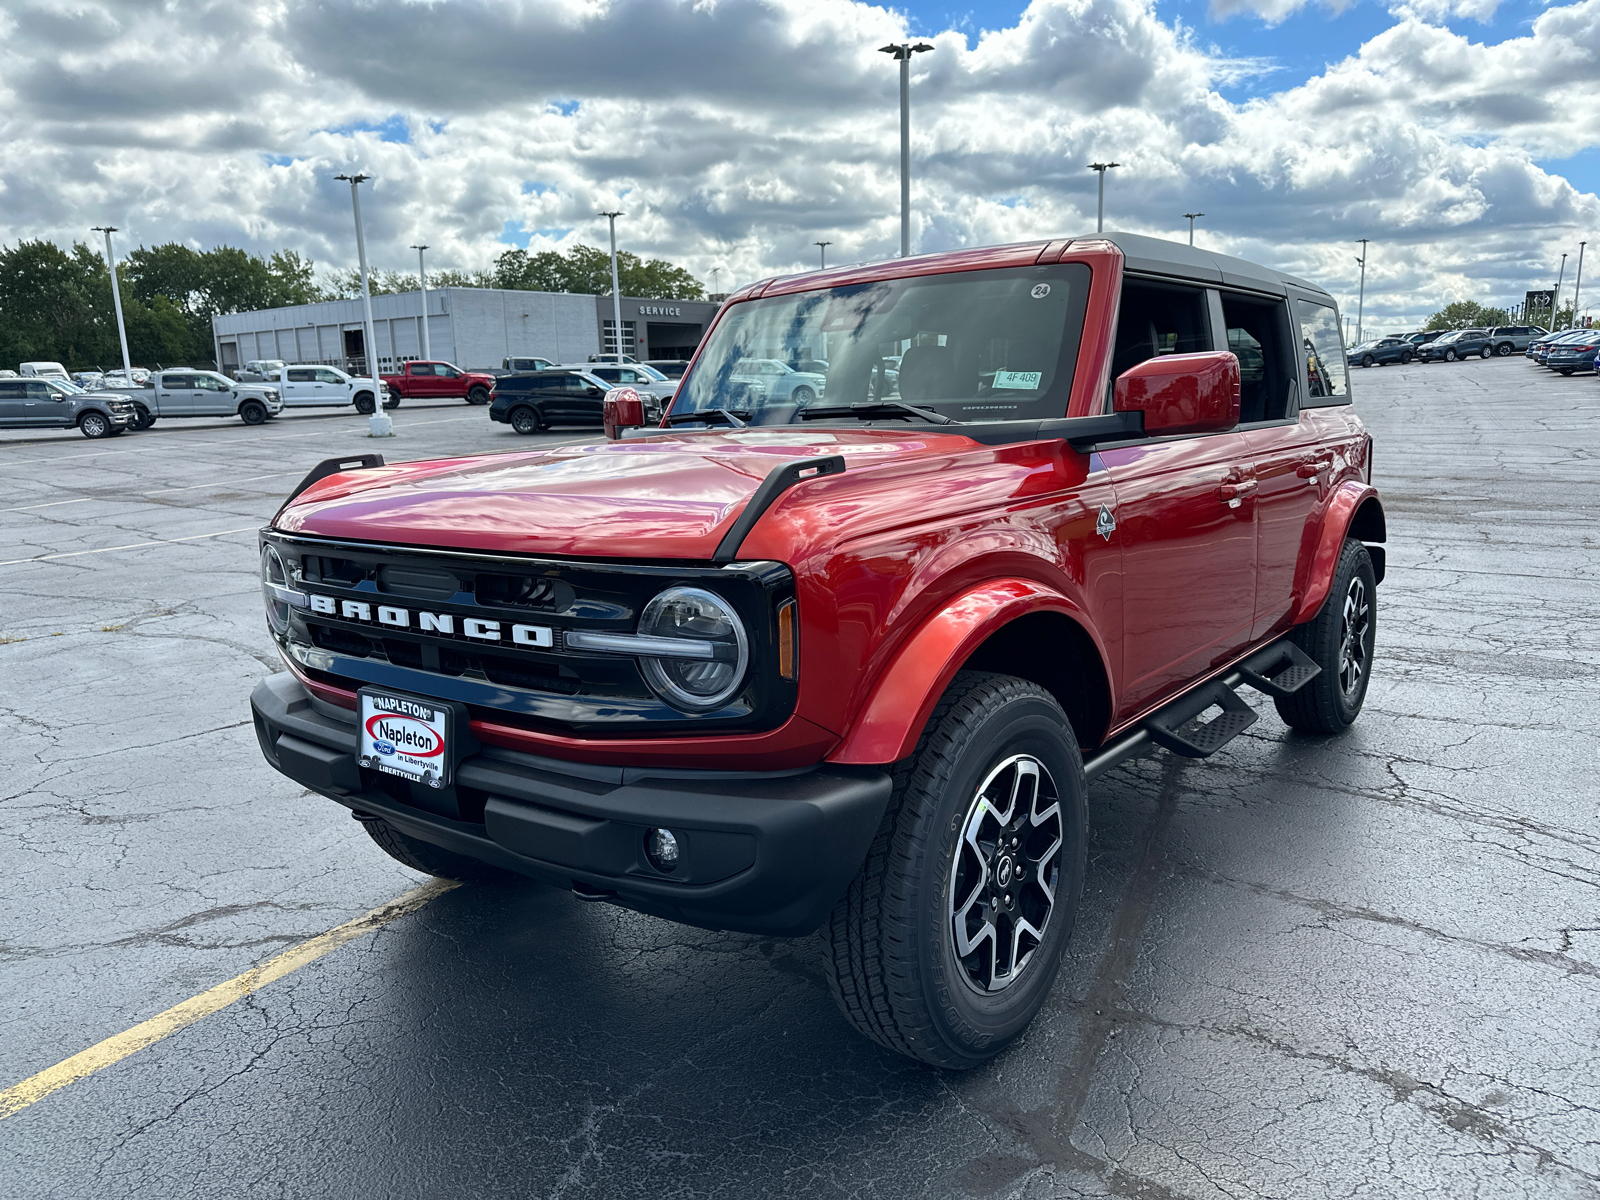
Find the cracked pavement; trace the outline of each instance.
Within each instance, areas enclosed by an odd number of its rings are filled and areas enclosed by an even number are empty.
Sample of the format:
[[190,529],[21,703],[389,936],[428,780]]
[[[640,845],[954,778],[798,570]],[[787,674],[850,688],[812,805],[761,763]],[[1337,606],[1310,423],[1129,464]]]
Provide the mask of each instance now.
[[[1077,929],[1052,998],[1027,1035],[993,1064],[963,1075],[935,1073],[879,1049],[847,1029],[828,997],[818,944],[690,930],[530,884],[463,888],[0,1123],[7,1196],[747,1197],[1558,1198],[1600,1197],[1600,695],[1600,388],[1592,377],[1558,378],[1519,359],[1354,370],[1357,407],[1373,431],[1390,532],[1373,685],[1362,720],[1335,740],[1290,734],[1260,697],[1261,721],[1210,761],[1141,757],[1092,788],[1090,874]],[[0,438],[0,561],[71,552],[76,556],[0,567],[0,790],[2,1087],[407,891],[419,878],[385,857],[339,807],[302,792],[262,762],[248,723],[248,690],[278,664],[261,619],[252,532],[173,541],[262,523],[299,473],[323,457],[373,448],[356,419],[292,417],[258,429],[194,421],[98,444],[78,438]],[[375,446],[393,459],[528,446],[473,409],[406,406],[395,414],[400,438]]]

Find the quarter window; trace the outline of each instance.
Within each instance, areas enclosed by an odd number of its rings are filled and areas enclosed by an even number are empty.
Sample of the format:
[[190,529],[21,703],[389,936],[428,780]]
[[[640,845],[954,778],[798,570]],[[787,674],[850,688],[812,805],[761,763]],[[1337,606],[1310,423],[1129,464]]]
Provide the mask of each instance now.
[[1330,306],[1301,299],[1297,303],[1303,355],[1306,363],[1309,406],[1321,406],[1348,402],[1347,369],[1336,310]]

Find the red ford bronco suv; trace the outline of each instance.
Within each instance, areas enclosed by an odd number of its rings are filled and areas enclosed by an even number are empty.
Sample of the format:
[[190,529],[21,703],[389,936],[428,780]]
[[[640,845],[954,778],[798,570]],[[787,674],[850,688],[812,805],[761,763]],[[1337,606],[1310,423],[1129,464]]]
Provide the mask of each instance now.
[[[260,535],[266,616],[289,670],[261,682],[251,699],[262,752],[278,771],[351,810],[385,851],[416,870],[461,879],[502,868],[675,921],[758,934],[825,936],[834,994],[850,1023],[885,1046],[939,1067],[972,1067],[1016,1038],[1048,996],[1085,877],[1087,784],[1151,743],[1189,758],[1209,755],[1257,719],[1235,690],[1244,683],[1270,696],[1290,727],[1336,734],[1359,715],[1369,681],[1386,524],[1371,478],[1371,440],[1351,408],[1337,307],[1316,285],[1238,260],[1147,237],[1108,235],[919,257],[763,281],[729,297],[659,427],[644,429],[638,399],[619,392],[608,401],[608,442],[390,466],[375,456],[321,464]],[[827,364],[826,399],[803,403],[729,384],[741,361],[798,356]]]

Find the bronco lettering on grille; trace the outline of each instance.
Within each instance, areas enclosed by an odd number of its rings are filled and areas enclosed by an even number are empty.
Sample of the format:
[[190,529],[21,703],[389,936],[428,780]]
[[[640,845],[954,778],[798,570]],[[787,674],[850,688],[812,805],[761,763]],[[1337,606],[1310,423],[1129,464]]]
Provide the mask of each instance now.
[[479,642],[510,642],[518,646],[534,648],[553,648],[554,632],[551,627],[526,624],[512,624],[507,628],[503,622],[490,619],[464,618],[458,634],[456,615],[381,605],[374,610],[370,603],[346,600],[341,603],[332,597],[309,594],[309,606],[312,613],[341,618],[367,625],[378,625],[396,629],[416,629],[422,632],[464,637]]

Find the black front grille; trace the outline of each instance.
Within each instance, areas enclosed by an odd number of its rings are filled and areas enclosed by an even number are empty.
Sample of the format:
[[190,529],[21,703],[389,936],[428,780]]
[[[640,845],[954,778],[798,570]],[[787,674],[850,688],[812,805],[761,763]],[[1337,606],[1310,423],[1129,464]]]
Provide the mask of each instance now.
[[[793,711],[797,685],[778,677],[775,640],[777,607],[795,594],[788,569],[772,563],[713,566],[605,563],[447,553],[272,535],[296,588],[304,590],[320,608],[293,608],[283,650],[307,669],[350,688],[372,685],[465,703],[498,720],[515,718],[571,734],[640,736],[642,724],[652,732],[705,732],[708,727],[773,728]],[[675,584],[711,588],[737,608],[749,634],[752,661],[742,692],[719,712],[693,716],[674,709],[654,695],[633,656],[566,649],[565,634],[571,630],[633,634],[642,608],[658,592]]]

